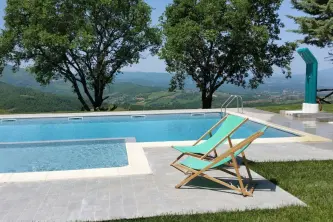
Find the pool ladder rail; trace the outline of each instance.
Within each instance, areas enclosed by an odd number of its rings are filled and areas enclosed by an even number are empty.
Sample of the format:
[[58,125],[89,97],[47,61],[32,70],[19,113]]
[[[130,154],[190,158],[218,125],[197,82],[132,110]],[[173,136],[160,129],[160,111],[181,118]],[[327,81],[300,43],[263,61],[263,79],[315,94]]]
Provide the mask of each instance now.
[[[225,99],[225,101],[221,106],[221,116],[223,117],[226,113],[227,109],[231,103],[235,100],[237,101],[237,112],[239,113],[243,113],[244,109],[243,104],[243,100],[242,96],[236,95],[230,95],[226,101]],[[241,112],[240,110],[241,107]],[[224,113],[223,111],[224,108]]]

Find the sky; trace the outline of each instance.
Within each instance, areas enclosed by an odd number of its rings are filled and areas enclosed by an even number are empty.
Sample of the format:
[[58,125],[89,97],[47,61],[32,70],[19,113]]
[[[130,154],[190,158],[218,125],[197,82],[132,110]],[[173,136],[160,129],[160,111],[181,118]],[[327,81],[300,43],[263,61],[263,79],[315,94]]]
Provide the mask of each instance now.
[[[302,38],[301,35],[289,32],[286,30],[297,29],[297,25],[290,19],[285,16],[290,15],[299,16],[303,13],[292,8],[290,0],[285,0],[282,5],[279,11],[279,15],[284,24],[285,24],[285,28],[281,31],[280,38],[284,41],[294,41]],[[165,63],[156,56],[152,57],[148,53],[144,53],[139,63],[123,69],[123,71],[155,72],[165,72]],[[333,68],[333,64],[325,59],[328,55],[328,48],[324,49],[318,48],[313,46],[301,45],[300,44],[300,48],[304,47],[308,47],[316,57],[319,63],[319,70]],[[168,4],[172,3],[172,0],[145,0],[153,8],[152,17],[153,24],[157,24],[160,16],[163,12]],[[296,52],[291,66],[293,74],[303,74],[305,71],[305,64],[299,55]],[[6,0],[0,0],[0,27],[3,28],[4,26],[3,15],[4,17],[4,10],[6,6]],[[280,70],[276,70],[277,72]]]

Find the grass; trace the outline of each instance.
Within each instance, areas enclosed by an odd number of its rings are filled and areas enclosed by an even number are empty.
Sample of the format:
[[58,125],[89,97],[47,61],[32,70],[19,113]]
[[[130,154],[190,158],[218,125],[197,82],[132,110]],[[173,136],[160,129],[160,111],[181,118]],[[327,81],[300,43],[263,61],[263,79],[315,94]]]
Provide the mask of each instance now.
[[0,113],[1,115],[4,114],[8,114],[10,113],[6,110],[0,109]]
[[135,219],[131,220],[117,220],[120,221],[129,221],[133,222],[138,221],[142,222],[145,221],[149,222],[160,221],[178,221],[182,222],[199,221],[256,221],[266,221],[270,222],[275,221],[332,221],[333,215],[333,179],[330,168],[333,169],[333,161],[300,161],[302,162],[252,163],[250,168],[297,197],[307,204],[309,207],[302,207],[298,206],[286,207],[278,209],[252,210],[237,212],[227,212],[187,215],[171,215],[148,218]]
[[[258,109],[267,111],[277,113],[281,112],[279,111],[281,110],[298,110],[302,109],[302,105],[300,104],[288,104],[284,105],[277,105],[271,106],[255,107]],[[332,112],[333,114],[333,104],[324,104],[323,107],[323,111],[328,112]]]

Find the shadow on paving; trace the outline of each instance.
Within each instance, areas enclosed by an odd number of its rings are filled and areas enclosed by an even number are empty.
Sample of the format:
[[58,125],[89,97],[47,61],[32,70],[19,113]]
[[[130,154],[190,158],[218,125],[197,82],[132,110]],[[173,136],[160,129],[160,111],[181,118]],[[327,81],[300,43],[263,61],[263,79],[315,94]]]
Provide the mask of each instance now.
[[[179,189],[201,189],[214,191],[219,192],[223,192],[230,193],[242,196],[243,195],[239,193],[235,193],[230,189],[220,184],[214,182],[202,177],[197,177],[181,188]],[[270,191],[275,192],[276,190],[276,185],[269,181],[265,179],[261,180],[262,179],[255,179],[257,180],[253,180],[252,184],[254,184],[255,188],[255,192],[258,191]],[[215,178],[227,183],[233,185],[237,187],[239,186],[239,184],[238,180],[224,177],[215,177]],[[247,184],[248,180],[245,180],[244,183]]]

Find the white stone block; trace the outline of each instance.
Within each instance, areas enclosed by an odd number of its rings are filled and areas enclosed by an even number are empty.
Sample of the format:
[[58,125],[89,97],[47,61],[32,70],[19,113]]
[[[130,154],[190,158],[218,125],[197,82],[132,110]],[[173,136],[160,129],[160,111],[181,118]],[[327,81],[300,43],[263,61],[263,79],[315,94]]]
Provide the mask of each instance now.
[[318,113],[319,111],[319,104],[315,104],[303,103],[303,107],[302,112],[305,113]]

